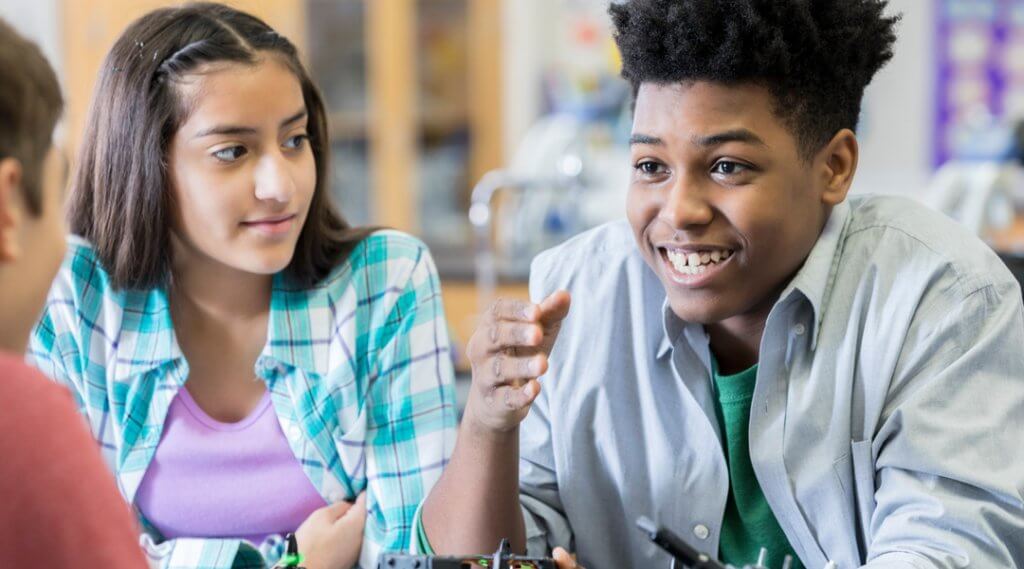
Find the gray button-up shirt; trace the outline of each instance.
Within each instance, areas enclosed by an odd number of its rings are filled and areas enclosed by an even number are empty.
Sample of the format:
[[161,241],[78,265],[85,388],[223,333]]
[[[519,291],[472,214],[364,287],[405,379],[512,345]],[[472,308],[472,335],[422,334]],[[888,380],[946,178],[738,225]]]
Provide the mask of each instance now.
[[[818,569],[832,559],[841,568],[885,568],[1024,567],[1024,314],[1019,285],[990,249],[951,220],[903,198],[855,198],[834,209],[814,249],[767,318],[750,418],[750,454],[758,482],[789,541],[807,568]],[[627,223],[617,222],[595,229],[537,257],[532,268],[531,294],[535,301],[562,287],[573,293],[573,305],[553,351],[543,390],[521,429],[521,486],[530,553],[540,555],[556,544],[576,550],[587,569],[668,567],[669,560],[634,527],[642,514],[675,531],[699,550],[716,555],[728,488],[727,467],[714,410],[708,338],[701,325],[682,322],[667,308],[663,286],[641,257]]]

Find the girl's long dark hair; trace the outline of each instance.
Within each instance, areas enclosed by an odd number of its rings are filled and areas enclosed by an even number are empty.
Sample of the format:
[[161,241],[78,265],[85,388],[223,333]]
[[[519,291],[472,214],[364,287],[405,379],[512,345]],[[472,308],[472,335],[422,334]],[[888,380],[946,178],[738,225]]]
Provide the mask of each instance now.
[[115,288],[144,289],[167,284],[171,265],[170,229],[171,213],[167,157],[170,140],[187,117],[187,108],[176,92],[174,82],[204,65],[216,62],[233,62],[252,65],[268,55],[280,56],[300,81],[308,117],[308,132],[316,166],[316,184],[309,211],[286,275],[298,286],[313,286],[327,275],[373,228],[351,228],[333,207],[329,195],[329,145],[326,113],[321,95],[301,63],[294,45],[258,18],[227,6],[213,3],[197,3],[152,11],[131,24],[117,41],[105,59],[91,107],[69,203],[69,223],[71,231],[91,241]]

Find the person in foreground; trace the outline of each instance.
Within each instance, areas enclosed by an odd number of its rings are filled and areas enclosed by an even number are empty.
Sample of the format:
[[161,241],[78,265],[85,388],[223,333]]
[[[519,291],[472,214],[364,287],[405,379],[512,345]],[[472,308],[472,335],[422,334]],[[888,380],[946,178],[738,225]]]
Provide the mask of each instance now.
[[555,550],[561,568],[577,566],[568,549],[588,568],[667,567],[670,559],[634,527],[639,516],[650,517],[698,549],[735,565],[753,564],[766,546],[768,568],[778,569],[789,555],[794,567],[904,569],[1024,567],[1024,349],[1024,312],[1020,287],[993,251],[954,222],[903,198],[847,195],[858,165],[857,123],[864,87],[891,56],[897,20],[880,0],[766,1],[630,0],[610,7],[624,68],[636,94],[627,218],[590,231],[538,257],[532,265],[531,295],[539,304],[499,301],[471,340],[473,386],[452,462],[421,508],[416,527],[419,548],[449,554],[489,549],[502,535],[533,555]]
[[64,567],[141,569],[145,564],[130,511],[124,504],[93,440],[74,407],[68,391],[45,380],[22,360],[31,331],[43,307],[46,291],[59,266],[64,250],[63,200],[66,169],[62,154],[51,141],[63,106],[56,75],[37,47],[0,19],[0,401],[5,406],[0,415],[0,553],[3,567]]

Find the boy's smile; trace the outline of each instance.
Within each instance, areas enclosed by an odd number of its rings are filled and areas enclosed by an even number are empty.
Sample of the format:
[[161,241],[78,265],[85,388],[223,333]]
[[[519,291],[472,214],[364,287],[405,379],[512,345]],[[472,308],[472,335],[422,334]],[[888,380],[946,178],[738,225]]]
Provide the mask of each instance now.
[[643,83],[638,90],[631,143],[633,171],[626,210],[642,255],[663,283],[673,312],[683,320],[705,324],[727,324],[730,319],[766,316],[776,298],[802,264],[818,238],[831,206],[843,200],[831,188],[833,171],[829,163],[830,143],[810,159],[802,157],[796,138],[775,111],[775,98],[764,88],[748,84],[729,85],[702,81],[670,84]]

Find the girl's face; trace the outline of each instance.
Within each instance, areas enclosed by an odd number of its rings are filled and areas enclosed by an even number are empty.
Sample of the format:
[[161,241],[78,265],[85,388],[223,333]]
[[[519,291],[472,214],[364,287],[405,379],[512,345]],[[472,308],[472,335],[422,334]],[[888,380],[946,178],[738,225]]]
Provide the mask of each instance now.
[[316,166],[307,135],[307,112],[299,80],[289,68],[275,56],[268,55],[255,65],[231,63],[216,64],[188,77],[177,86],[189,116],[170,141],[168,166],[173,202],[172,244],[177,264],[212,264],[248,273],[266,275],[281,271],[290,263],[316,187]]

